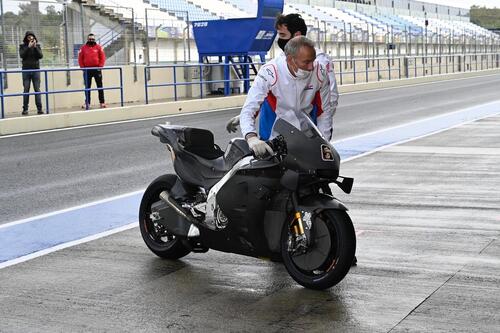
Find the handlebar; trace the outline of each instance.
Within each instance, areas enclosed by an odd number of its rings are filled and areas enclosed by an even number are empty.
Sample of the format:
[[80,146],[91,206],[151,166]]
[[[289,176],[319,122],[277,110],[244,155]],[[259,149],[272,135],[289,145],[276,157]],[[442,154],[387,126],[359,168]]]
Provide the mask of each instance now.
[[278,136],[271,140],[266,141],[266,142],[272,149],[274,153],[273,157],[275,157],[281,160],[283,156],[287,154],[287,148],[286,143],[283,136],[281,135]]

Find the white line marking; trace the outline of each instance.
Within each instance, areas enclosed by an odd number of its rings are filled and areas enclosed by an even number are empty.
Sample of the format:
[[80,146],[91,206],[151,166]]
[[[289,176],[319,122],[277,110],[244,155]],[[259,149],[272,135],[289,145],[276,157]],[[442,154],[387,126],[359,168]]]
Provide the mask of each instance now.
[[31,135],[63,131],[67,131],[71,130],[87,128],[106,126],[120,124],[137,122],[165,118],[179,117],[183,116],[199,114],[208,113],[231,110],[241,108],[239,107],[232,107],[230,108],[223,108],[204,111],[197,111],[186,113],[178,114],[166,115],[151,117],[118,121],[95,124],[76,126],[66,128],[62,128],[46,130],[37,131],[26,133],[22,133],[0,136],[0,139]]
[[73,241],[64,243],[42,250],[14,259],[0,263],[0,269],[15,265],[29,260],[34,259],[53,252],[77,245],[95,240],[117,233],[131,229],[138,226],[138,221],[113,229],[107,231],[83,238]]
[[116,196],[88,203],[59,210],[44,214],[43,214],[28,218],[7,223],[0,225],[0,229],[9,227],[33,221],[34,220],[40,219],[75,210],[88,207],[99,204],[108,202],[130,196],[144,192],[146,188],[136,191],[130,192]]

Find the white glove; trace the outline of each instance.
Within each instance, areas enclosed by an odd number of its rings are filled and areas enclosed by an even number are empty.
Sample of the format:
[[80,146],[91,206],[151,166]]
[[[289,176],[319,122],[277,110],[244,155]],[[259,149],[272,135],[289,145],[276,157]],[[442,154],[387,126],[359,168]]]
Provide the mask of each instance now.
[[264,157],[267,153],[272,156],[273,152],[273,151],[271,147],[265,142],[261,140],[257,137],[253,136],[247,139],[247,141],[249,147],[253,152],[256,157],[260,158]]
[[234,132],[232,133],[236,132],[240,123],[240,119],[239,115],[237,115],[229,120],[226,124],[226,128],[229,133]]

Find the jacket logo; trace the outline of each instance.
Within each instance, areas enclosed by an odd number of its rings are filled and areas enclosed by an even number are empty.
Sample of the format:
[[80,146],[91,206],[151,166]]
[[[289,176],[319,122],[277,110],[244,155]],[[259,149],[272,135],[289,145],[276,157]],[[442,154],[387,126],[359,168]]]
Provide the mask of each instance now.
[[314,86],[311,84],[307,85],[304,89],[305,90],[310,90],[314,89]]
[[268,68],[266,68],[266,73],[274,79],[274,75],[273,71]]

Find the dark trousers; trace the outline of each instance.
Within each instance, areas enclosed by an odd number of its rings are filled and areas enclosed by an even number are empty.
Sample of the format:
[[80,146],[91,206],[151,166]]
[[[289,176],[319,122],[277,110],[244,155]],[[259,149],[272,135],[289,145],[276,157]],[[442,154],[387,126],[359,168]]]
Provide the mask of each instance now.
[[[40,92],[40,72],[36,72],[26,71],[27,72],[22,72],[22,76],[24,89],[24,93],[29,93],[30,89],[31,82],[33,82],[33,87],[35,92]],[[35,97],[35,102],[38,111],[42,111],[41,94],[36,94]],[[27,111],[29,106],[29,95],[23,95],[23,111]]]
[[[88,70],[84,71],[84,80],[86,89],[89,89],[91,87],[92,79],[93,77],[95,80],[97,88],[101,88],[103,87],[102,78],[102,71],[98,69],[90,69],[92,70]],[[104,90],[98,90],[99,102],[101,103],[105,103],[104,94]],[[86,98],[86,104],[90,104],[91,100],[91,91],[87,91],[85,92]]]

